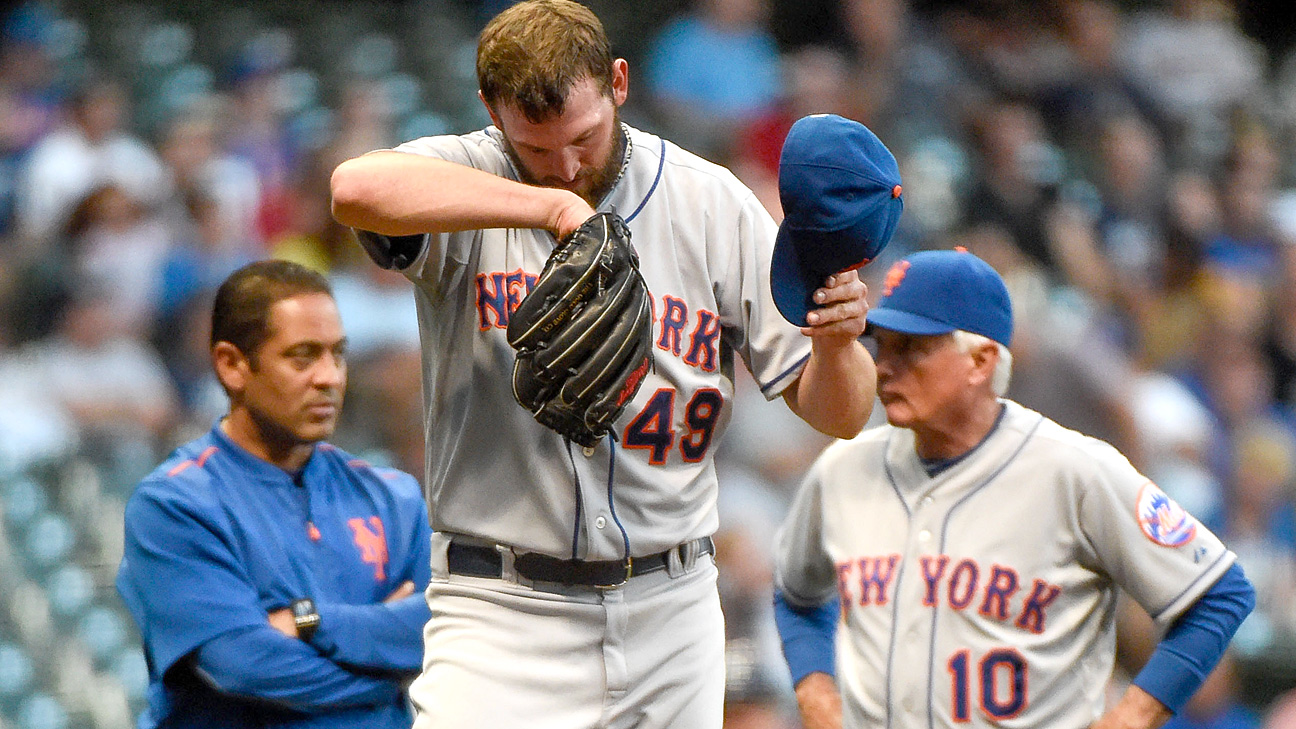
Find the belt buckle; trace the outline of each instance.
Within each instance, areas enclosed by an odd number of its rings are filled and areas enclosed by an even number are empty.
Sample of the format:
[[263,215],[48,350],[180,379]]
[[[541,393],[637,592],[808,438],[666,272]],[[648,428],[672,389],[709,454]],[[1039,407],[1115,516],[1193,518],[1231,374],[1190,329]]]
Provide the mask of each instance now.
[[619,582],[611,584],[606,584],[594,585],[598,589],[613,589],[621,586],[625,584],[633,574],[633,561],[631,557],[627,557],[625,561],[625,571]]

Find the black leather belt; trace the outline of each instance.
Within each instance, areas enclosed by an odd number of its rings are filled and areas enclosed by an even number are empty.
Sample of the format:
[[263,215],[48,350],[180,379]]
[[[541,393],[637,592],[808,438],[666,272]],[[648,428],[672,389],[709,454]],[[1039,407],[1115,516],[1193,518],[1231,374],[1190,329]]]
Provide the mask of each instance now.
[[[633,577],[659,571],[666,568],[670,553],[675,550],[682,561],[686,559],[689,546],[696,543],[699,555],[715,553],[714,543],[710,537],[705,537],[659,553],[627,560],[586,561],[561,559],[538,553],[530,552],[515,555],[514,567],[518,575],[533,582],[547,582],[575,586],[610,587],[618,586]],[[447,550],[448,569],[451,574],[495,578],[501,578],[503,574],[502,556],[495,547],[474,545],[452,541]]]

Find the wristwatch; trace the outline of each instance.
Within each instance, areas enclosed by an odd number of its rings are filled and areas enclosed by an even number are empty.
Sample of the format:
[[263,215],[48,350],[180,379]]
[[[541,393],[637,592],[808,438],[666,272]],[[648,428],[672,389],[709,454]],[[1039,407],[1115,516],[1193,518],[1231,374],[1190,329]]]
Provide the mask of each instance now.
[[290,606],[298,636],[302,641],[309,641],[320,625],[321,618],[312,599],[304,598],[292,602]]

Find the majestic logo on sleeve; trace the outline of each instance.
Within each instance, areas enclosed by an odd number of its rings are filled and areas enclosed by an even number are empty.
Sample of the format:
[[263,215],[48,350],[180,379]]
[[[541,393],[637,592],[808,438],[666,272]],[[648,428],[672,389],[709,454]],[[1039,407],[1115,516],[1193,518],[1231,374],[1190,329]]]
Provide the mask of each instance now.
[[389,559],[384,527],[381,519],[376,516],[370,516],[367,521],[360,518],[352,518],[347,520],[347,524],[354,533],[354,541],[360,551],[362,561],[374,566],[374,577],[377,582],[385,579],[385,567]]
[[1163,546],[1174,547],[1184,545],[1196,536],[1196,520],[1153,483],[1149,481],[1141,490],[1137,501],[1136,516],[1141,529],[1148,539]]

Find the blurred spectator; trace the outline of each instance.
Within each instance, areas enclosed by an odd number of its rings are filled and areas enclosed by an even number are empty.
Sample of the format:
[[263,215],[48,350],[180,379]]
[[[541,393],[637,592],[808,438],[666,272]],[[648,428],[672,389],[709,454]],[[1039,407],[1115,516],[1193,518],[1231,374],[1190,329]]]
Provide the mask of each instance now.
[[961,97],[969,101],[1000,97],[1023,99],[1037,98],[1047,89],[1054,88],[1070,73],[1071,59],[1067,50],[1054,34],[1045,31],[1044,4],[1020,2],[1013,0],[979,0],[972,2],[946,4],[937,18],[942,30],[955,47],[968,77],[960,90]]
[[30,244],[44,245],[64,227],[74,206],[89,193],[104,185],[113,185],[146,207],[156,204],[164,188],[164,168],[151,148],[126,130],[129,112],[128,98],[121,85],[111,78],[99,77],[85,82],[71,98],[69,122],[48,135],[32,149],[19,182],[16,213],[20,232]]
[[60,94],[56,85],[57,68],[48,50],[54,19],[48,4],[28,1],[12,9],[4,16],[0,36],[0,232],[11,231],[15,189],[14,183],[31,147],[55,125],[59,112]]
[[1120,61],[1119,52],[1127,30],[1124,16],[1116,4],[1107,0],[1056,0],[1050,6],[1053,21],[1069,55],[1068,70],[1056,86],[1046,90],[1040,101],[1040,107],[1052,135],[1067,149],[1083,149],[1102,133],[1102,125],[1109,119],[1128,119],[1130,124],[1153,126],[1153,130],[1159,137],[1161,121],[1152,102],[1133,81]]
[[159,357],[147,344],[135,337],[112,304],[112,296],[90,281],[72,286],[72,298],[62,312],[55,331],[51,337],[23,346],[16,364],[22,376],[33,378],[39,390],[73,419],[91,451],[128,482],[148,470],[156,445],[162,441],[176,417],[176,398]]
[[1214,423],[1209,412],[1183,384],[1164,372],[1149,370],[1135,373],[1130,391],[1130,408],[1143,449],[1144,473],[1181,506],[1217,534],[1225,533],[1222,484],[1211,471],[1207,462]]
[[1275,285],[1274,298],[1266,326],[1264,351],[1273,375],[1273,399],[1296,412],[1296,247],[1289,247],[1285,251],[1281,273]]
[[185,208],[188,214],[184,233],[180,234],[176,243],[170,248],[160,266],[160,283],[157,289],[157,299],[154,307],[162,324],[168,321],[195,296],[212,293],[228,275],[252,260],[248,252],[250,246],[233,236],[228,229],[229,221],[216,200],[203,194],[196,189],[190,189],[184,195]]
[[839,0],[839,14],[849,44],[851,76],[848,100],[850,111],[844,114],[865,124],[900,155],[921,140],[932,137],[946,138],[956,134],[954,119],[961,114],[964,101],[958,93],[966,72],[948,40],[931,32],[931,26],[910,11],[911,0]]
[[770,108],[780,95],[780,61],[774,39],[766,26],[769,0],[696,0],[693,10],[672,20],[655,38],[646,61],[645,74],[655,107],[680,144],[712,158],[727,152],[727,139],[732,130]]
[[1047,224],[1057,205],[1062,179],[1061,159],[1057,150],[1047,139],[1038,114],[1033,107],[1021,102],[1002,100],[988,104],[973,115],[972,128],[979,160],[979,176],[965,202],[965,217],[970,224],[989,223],[1006,229],[1023,253],[1058,282],[1065,282],[1061,263],[1052,243]]
[[817,113],[833,113],[849,117],[851,113],[848,60],[840,52],[823,46],[808,46],[793,53],[784,60],[785,77],[784,92],[777,105],[760,115],[739,131],[735,147],[733,167],[735,172],[757,195],[776,220],[782,219],[777,183],[779,161],[784,140],[793,123],[804,116]]
[[729,461],[720,466],[722,483],[718,506],[721,526],[715,535],[721,605],[725,615],[726,663],[725,727],[746,727],[750,729],[787,729],[795,725],[794,698],[789,690],[790,682],[779,639],[774,629],[772,580],[773,570],[772,537],[788,504],[789,493],[780,491],[757,472]]
[[[1277,151],[1267,131],[1258,125],[1251,124],[1244,127],[1236,134],[1227,158],[1219,189],[1222,229],[1215,235],[1206,240],[1204,251],[1204,265],[1226,277],[1248,282],[1255,288],[1266,289],[1281,269],[1282,244],[1271,215],[1272,204],[1276,194],[1275,185],[1279,168]],[[1262,324],[1262,311],[1241,324],[1254,334]],[[1261,295],[1256,298],[1263,304],[1265,297]]]
[[168,439],[173,443],[184,442],[207,431],[216,418],[226,413],[227,405],[226,396],[213,373],[210,357],[210,314],[214,291],[204,290],[196,293],[182,303],[167,317],[160,320],[154,334],[157,351],[162,360],[177,395],[181,411],[176,432]]
[[227,147],[230,152],[251,163],[256,172],[260,188],[260,204],[256,217],[257,239],[269,241],[283,234],[290,226],[292,200],[290,191],[299,161],[298,152],[286,132],[278,77],[283,59],[272,57],[261,58],[252,50],[245,50],[245,56],[235,68],[233,83],[233,114],[228,131]]
[[175,232],[146,208],[143,202],[130,194],[126,188],[112,183],[95,189],[72,209],[66,232],[75,276],[98,287],[106,297],[104,303],[111,308],[123,327],[139,336],[146,336],[151,331],[164,260],[174,242]]
[[1246,650],[1255,652],[1269,648],[1275,641],[1296,639],[1296,492],[1296,442],[1288,429],[1270,422],[1258,421],[1243,428],[1234,435],[1234,468],[1227,508],[1227,522],[1222,534],[1244,565],[1257,590],[1257,608],[1238,637],[1247,639]]
[[1179,171],[1171,175],[1162,227],[1166,257],[1160,286],[1143,309],[1137,337],[1136,356],[1143,365],[1171,372],[1179,372],[1189,368],[1212,315],[1207,300],[1215,284],[1200,266],[1205,238],[1218,227],[1219,212],[1217,198],[1208,180],[1200,173]]
[[299,263],[327,275],[335,269],[361,265],[367,268],[373,268],[357,242],[351,229],[338,223],[332,216],[329,178],[332,168],[327,166],[329,158],[326,154],[312,156],[311,164],[304,164],[302,172],[294,179],[294,187],[283,192],[282,201],[289,216],[281,232],[270,240],[270,254],[274,257]]
[[21,473],[29,469],[70,456],[80,444],[76,422],[52,401],[53,394],[46,389],[36,369],[0,344],[0,477]]
[[421,350],[397,347],[371,351],[366,359],[357,361],[352,368],[346,397],[347,405],[339,429],[338,439],[353,444],[352,449],[372,462],[390,465],[410,473],[425,474],[424,415],[421,393],[422,374]]
[[1166,168],[1155,130],[1133,114],[1110,118],[1099,125],[1097,187],[1103,204],[1096,224],[1104,265],[1099,274],[1110,274],[1122,300],[1131,304],[1149,294],[1149,288],[1158,286],[1165,278],[1165,239],[1161,226],[1165,205]]
[[1212,414],[1214,425],[1207,463],[1220,482],[1229,482],[1239,464],[1237,447],[1247,429],[1264,423],[1292,432],[1293,422],[1290,411],[1271,400],[1271,376],[1256,341],[1243,332],[1216,322],[1211,327],[1212,335],[1200,342],[1199,360],[1192,370],[1180,374],[1181,379]]
[[320,170],[331,170],[345,160],[373,150],[389,148],[400,142],[392,127],[391,109],[382,86],[371,81],[350,81],[343,86],[338,103],[337,116],[337,132],[327,147],[324,160],[320,164]]
[[169,218],[187,221],[192,213],[186,208],[185,194],[195,194],[210,199],[225,231],[224,245],[241,248],[228,254],[242,253],[248,255],[263,249],[263,242],[256,224],[260,203],[260,184],[256,170],[247,160],[229,153],[222,146],[223,140],[218,126],[219,118],[213,98],[209,103],[201,103],[171,120],[166,127],[160,146],[162,158],[171,176]]
[[1266,59],[1262,46],[1244,36],[1238,27],[1236,11],[1231,0],[1173,0],[1135,15],[1122,51],[1122,62],[1141,89],[1153,100],[1162,115],[1174,126],[1169,139],[1173,153],[1184,162],[1213,162],[1225,154],[1228,115],[1238,106],[1253,106],[1265,97],[1261,90]]
[[334,270],[330,278],[340,315],[349,332],[348,349],[354,356],[362,358],[382,350],[419,350],[419,332],[413,292],[404,276],[398,272],[364,263]]
[[994,225],[979,225],[951,241],[982,257],[1002,274],[1013,302],[1016,325],[1013,336],[1013,375],[1006,395],[1068,427],[1115,444],[1133,461],[1141,466],[1143,450],[1130,407],[1130,361],[1098,330],[1093,311],[1081,297],[1050,298],[1044,268],[1021,252],[1007,231]]

